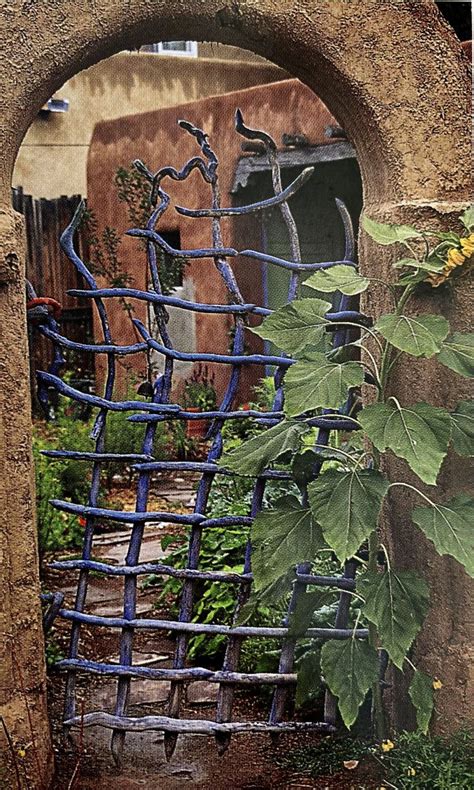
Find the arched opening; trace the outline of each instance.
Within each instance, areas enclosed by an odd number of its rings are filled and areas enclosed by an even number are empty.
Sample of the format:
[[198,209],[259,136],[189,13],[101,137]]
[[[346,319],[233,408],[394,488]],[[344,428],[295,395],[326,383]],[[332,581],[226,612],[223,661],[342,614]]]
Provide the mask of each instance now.
[[[72,43],[67,53],[54,48],[61,35],[51,36],[46,47],[40,39],[41,10],[33,21],[27,45],[35,55],[37,70],[23,73],[7,95],[12,101],[6,119],[6,166],[2,174],[5,207],[9,205],[10,176],[20,139],[40,106],[61,83],[79,69],[125,46],[166,38],[203,37],[251,48],[290,70],[327,102],[347,131],[356,148],[361,165],[366,203],[375,207],[386,217],[409,216],[411,204],[429,205],[463,201],[469,193],[458,153],[453,154],[447,138],[468,139],[460,114],[452,113],[449,128],[439,132],[439,119],[445,107],[465,106],[466,67],[454,42],[436,16],[431,2],[417,4],[416,15],[411,6],[385,11],[387,15],[394,13],[392,31],[398,47],[379,44],[376,35],[387,28],[387,18],[371,20],[370,30],[364,24],[367,11],[375,11],[375,3],[366,2],[362,11],[346,4],[326,3],[310,16],[296,4],[287,8],[271,3],[262,8],[252,4],[221,9],[214,3],[204,11],[189,8],[189,17],[177,19],[175,8],[141,8],[138,2],[123,16],[110,4],[96,16],[87,9],[71,8],[69,17],[48,7],[50,30],[72,32]],[[15,279],[14,260],[9,257],[3,278],[9,285],[9,297],[21,304],[22,284]],[[430,103],[431,113],[428,117],[417,93],[425,80],[430,80],[437,92]],[[432,157],[413,164],[413,150],[421,154],[432,134],[436,134],[438,145]],[[387,105],[387,96],[397,83],[400,68],[404,78],[402,98]],[[415,43],[421,36],[428,19],[436,34],[417,51]],[[12,404],[20,414],[27,399],[12,386]],[[19,420],[10,421],[13,437],[24,429]],[[7,248],[17,249],[13,228],[9,240],[7,227]],[[23,367],[19,361],[11,383],[22,378]],[[19,527],[29,514],[18,507]],[[94,30],[97,24],[104,33],[99,43]],[[14,339],[17,325],[13,316],[11,335]],[[23,469],[28,469],[28,457],[22,457]],[[435,49],[437,53],[436,69],[431,61]],[[22,47],[19,25],[18,39],[20,52]],[[22,491],[28,493],[27,476]],[[370,58],[360,54],[370,50]],[[24,335],[20,352],[25,350]],[[75,14],[85,12],[80,20]]]

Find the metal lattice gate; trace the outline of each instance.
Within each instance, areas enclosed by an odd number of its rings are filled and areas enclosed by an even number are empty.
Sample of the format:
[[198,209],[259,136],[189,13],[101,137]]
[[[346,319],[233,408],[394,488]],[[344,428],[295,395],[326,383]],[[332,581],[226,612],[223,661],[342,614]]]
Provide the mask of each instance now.
[[[81,218],[80,208],[61,238],[62,248],[88,287],[69,293],[93,300],[101,322],[103,341],[98,344],[76,343],[61,335],[54,317],[45,314],[39,328],[54,344],[54,359],[49,372],[38,373],[39,396],[45,403],[49,386],[66,397],[98,409],[93,431],[95,452],[46,451],[50,459],[78,459],[93,464],[88,505],[53,500],[54,508],[83,517],[85,525],[82,559],[53,562],[53,568],[80,571],[74,609],[61,608],[61,598],[55,595],[49,620],[56,614],[72,623],[69,656],[57,665],[67,673],[64,721],[66,728],[97,725],[112,729],[112,752],[119,761],[127,731],[163,730],[167,757],[172,756],[179,733],[215,735],[219,750],[226,750],[232,734],[258,732],[332,731],[335,721],[335,700],[327,692],[324,722],[284,720],[296,679],[294,671],[295,639],[289,633],[287,617],[280,627],[231,626],[193,622],[193,593],[197,579],[237,585],[234,623],[250,592],[252,582],[250,541],[242,558],[243,573],[199,570],[201,533],[217,526],[249,525],[261,508],[267,480],[290,480],[290,474],[269,468],[255,479],[250,515],[206,518],[206,506],[214,477],[231,473],[218,465],[222,450],[222,429],[227,419],[257,420],[270,427],[283,419],[283,376],[294,360],[285,356],[244,353],[244,329],[248,315],[266,316],[272,311],[243,301],[230,261],[241,254],[271,266],[281,266],[291,272],[288,301],[296,296],[300,274],[344,263],[354,267],[354,240],[348,212],[339,200],[338,207],[345,231],[344,260],[302,264],[295,222],[286,201],[310,178],[312,167],[304,171],[283,190],[274,141],[265,133],[248,129],[237,110],[236,130],[245,137],[263,142],[272,167],[274,196],[259,203],[236,208],[220,208],[217,159],[204,132],[183,121],[179,125],[196,139],[202,154],[192,158],[180,171],[168,166],[153,174],[140,162],[134,163],[150,182],[153,211],[145,228],[131,230],[128,234],[146,239],[150,287],[147,291],[124,288],[98,288],[94,277],[74,250],[73,235]],[[199,210],[175,208],[183,216],[212,220],[212,247],[208,249],[173,250],[155,228],[172,203],[162,184],[167,177],[182,182],[195,168],[210,187],[212,208]],[[162,294],[157,259],[158,249],[187,259],[212,258],[228,292],[228,304],[201,304]],[[221,231],[221,218],[263,210],[278,205],[288,228],[292,261],[280,259],[252,250],[239,251],[224,246]],[[183,353],[173,347],[166,325],[166,307],[233,317],[235,331],[231,353]],[[174,360],[218,363],[231,368],[226,392],[218,409],[196,415],[171,402]],[[343,577],[320,576],[312,572],[312,557],[296,568],[288,613],[292,613],[299,595],[311,586],[333,587],[341,590],[335,628],[310,628],[304,636],[324,639],[367,638],[366,629],[347,629],[350,593],[355,587],[355,561],[347,561]],[[210,420],[210,449],[205,462],[160,461],[151,452],[158,423],[164,420],[188,420],[197,418]],[[164,373],[155,380],[150,401],[113,401],[117,357],[133,353],[147,354],[151,348],[165,357]],[[193,514],[148,511],[149,481],[154,470],[177,470],[201,474]],[[140,548],[148,524],[158,522],[177,523],[190,528],[187,568],[179,569],[160,563],[140,563]],[[178,620],[143,619],[137,616],[138,577],[151,573],[183,580]],[[143,300],[153,309],[160,340],[154,339],[140,320],[133,320],[143,340],[130,346],[117,346],[110,332],[106,306],[107,300],[123,298]],[[80,392],[65,383],[58,375],[64,347],[107,356],[107,375],[103,397]],[[137,472],[135,513],[98,507],[101,471],[109,461],[132,463]],[[276,395],[271,412],[232,410],[242,368],[249,365],[274,366]],[[92,571],[108,577],[124,577],[123,615],[118,618],[85,614],[89,575]],[[173,667],[162,669],[133,665],[134,632],[139,629],[174,633],[176,642]],[[78,712],[76,704],[76,678],[78,673],[97,673],[118,678],[114,713],[96,710]],[[146,424],[142,453],[116,455],[104,452],[107,417],[111,411],[135,413],[128,419]],[[171,681],[167,715],[128,716],[127,711],[130,685],[134,678]],[[121,566],[93,560],[94,527],[98,518],[131,526],[127,557]],[[275,673],[239,672],[239,655],[243,639],[272,637],[281,641],[279,668]],[[80,628],[85,624],[91,628],[120,629],[119,663],[100,663],[79,657]],[[214,720],[181,719],[182,690],[185,683],[203,679],[220,685]],[[273,695],[267,721],[232,721],[234,691],[235,687],[273,686]],[[188,638],[197,634],[226,635],[227,645],[223,666],[217,671],[186,666]],[[350,326],[367,324],[367,317],[348,309],[348,297],[342,296],[337,308],[326,315],[335,348],[346,343]],[[331,430],[351,431],[355,422],[345,418],[349,404],[338,415],[313,417],[311,424],[319,429],[317,445],[328,445]],[[313,471],[318,476],[322,462]]]

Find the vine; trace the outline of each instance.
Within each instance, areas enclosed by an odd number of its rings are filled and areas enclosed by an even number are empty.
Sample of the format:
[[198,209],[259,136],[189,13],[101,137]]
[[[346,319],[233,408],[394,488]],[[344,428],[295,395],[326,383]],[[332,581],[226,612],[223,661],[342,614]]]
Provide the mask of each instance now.
[[[340,714],[347,728],[354,724],[360,707],[371,689],[374,727],[380,740],[385,737],[380,670],[382,656],[400,670],[412,673],[408,694],[416,709],[418,728],[427,733],[434,705],[433,690],[443,685],[413,665],[409,654],[429,609],[429,589],[424,579],[413,570],[397,570],[378,534],[383,502],[393,488],[405,487],[421,499],[410,518],[432,543],[439,554],[452,556],[474,576],[471,528],[474,499],[464,492],[441,504],[410,482],[387,478],[385,458],[388,452],[404,460],[423,484],[434,487],[450,445],[461,456],[474,455],[474,402],[462,400],[452,412],[425,402],[402,404],[390,393],[391,375],[402,354],[418,358],[433,358],[462,377],[474,377],[474,334],[450,333],[449,321],[440,314],[408,314],[407,307],[420,288],[445,288],[468,272],[474,251],[474,206],[460,215],[467,234],[419,230],[409,226],[380,224],[364,216],[363,228],[380,245],[402,244],[409,254],[394,263],[395,283],[364,276],[348,264],[314,272],[304,284],[318,295],[294,300],[267,317],[258,328],[247,328],[294,359],[285,376],[285,420],[224,455],[221,463],[235,473],[257,475],[270,464],[289,466],[304,495],[301,502],[294,496],[285,497],[256,517],[252,527],[254,599],[269,602],[279,588],[278,581],[294,572],[296,564],[311,559],[314,571],[330,551],[342,565],[352,559],[358,564],[357,593],[350,592],[353,639],[328,641],[320,647],[308,641],[306,653],[299,666],[297,700],[310,699],[319,687],[321,673],[330,692],[337,697]],[[327,331],[333,330],[325,316],[332,304],[320,297],[337,292],[353,297],[367,290],[372,282],[383,283],[391,295],[395,309],[351,337],[343,348],[328,348]],[[307,446],[313,418],[327,412],[353,422],[354,428],[337,447]],[[318,593],[304,593],[299,609],[292,614],[292,631],[303,636],[322,598]],[[357,392],[363,383],[375,392],[371,404],[363,406]],[[361,621],[368,625],[369,639],[356,638],[356,628]],[[317,480],[312,473],[318,464],[323,466]],[[335,596],[324,592],[324,603]]]

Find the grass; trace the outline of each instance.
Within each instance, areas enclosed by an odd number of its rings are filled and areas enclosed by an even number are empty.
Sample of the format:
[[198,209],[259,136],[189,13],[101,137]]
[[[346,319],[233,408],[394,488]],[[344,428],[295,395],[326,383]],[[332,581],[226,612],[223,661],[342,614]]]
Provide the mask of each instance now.
[[324,738],[316,745],[303,747],[291,751],[277,760],[282,767],[305,774],[313,778],[334,776],[347,770],[345,763],[354,760],[359,761],[368,768],[374,783],[357,785],[358,768],[346,774],[357,786],[384,788],[388,790],[471,790],[474,786],[474,735],[467,730],[461,730],[448,738],[405,732],[393,737],[394,748],[384,754],[379,745],[366,740],[341,736]]

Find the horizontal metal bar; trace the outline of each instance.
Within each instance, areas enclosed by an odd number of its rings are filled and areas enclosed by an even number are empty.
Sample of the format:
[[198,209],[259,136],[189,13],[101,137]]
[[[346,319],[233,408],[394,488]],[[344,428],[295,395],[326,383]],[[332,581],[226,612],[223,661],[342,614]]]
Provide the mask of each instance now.
[[304,584],[316,586],[324,586],[334,587],[345,590],[355,590],[356,586],[355,580],[342,577],[321,576],[310,574],[305,574],[296,572],[296,579],[300,582]]
[[113,576],[136,576],[146,574],[162,575],[180,579],[189,579],[235,583],[246,581],[252,581],[253,575],[249,574],[221,571],[203,571],[184,568],[180,569],[160,563],[145,563],[134,566],[119,566],[92,560],[77,559],[73,560],[54,561],[49,563],[48,567],[59,570],[71,570],[84,569]]
[[42,324],[39,328],[41,333],[53,341],[66,348],[74,350],[86,351],[92,353],[113,353],[119,356],[123,356],[142,352],[147,350],[147,346],[146,342],[142,342],[124,346],[113,344],[102,344],[84,343],[73,341],[62,335],[50,329]]
[[[204,472],[212,472],[216,474],[228,476],[234,476],[235,472],[208,462],[152,461],[146,461],[146,462],[134,464],[132,468],[141,471],[158,471],[162,470]],[[263,479],[273,479],[288,480],[292,479],[291,474],[283,471],[275,470],[267,470],[258,476]]]
[[147,412],[163,414],[173,413],[180,411],[181,407],[177,404],[162,404],[140,401],[112,401],[98,396],[83,392],[74,388],[67,384],[60,378],[44,371],[37,371],[36,375],[41,381],[54,387],[57,391],[73,400],[80,402],[87,403],[98,408],[121,412],[142,410]]
[[[87,614],[73,610],[61,609],[59,614],[63,618],[100,627],[115,628],[136,628],[153,630],[176,631],[184,633],[203,634],[220,634],[230,636],[280,638],[284,638],[289,632],[288,627],[268,627],[232,626],[198,623],[172,621],[156,619],[127,619],[120,617],[105,617]],[[368,629],[346,629],[324,628],[310,628],[304,633],[305,638],[336,639],[346,639],[353,637],[366,639],[368,635]]]
[[133,415],[127,418],[130,422],[150,422],[167,420],[171,419],[192,420],[200,420],[221,419],[225,420],[254,418],[263,421],[281,421],[285,416],[283,412],[261,412],[257,410],[219,411],[189,412],[185,410],[180,410],[164,415]]
[[252,303],[242,304],[214,304],[200,303],[184,300],[178,297],[168,296],[148,291],[144,291],[128,288],[104,288],[100,289],[70,289],[67,291],[68,295],[84,298],[112,298],[121,297],[134,298],[143,301],[171,306],[196,312],[208,313],[239,314],[249,313],[263,315],[263,316],[270,315],[273,311],[267,308],[260,307]]
[[307,263],[294,262],[290,261],[253,250],[245,249],[237,254],[242,257],[250,257],[262,262],[271,264],[294,271],[315,271],[329,269],[338,265],[343,265],[356,267],[355,262],[345,259],[334,261]]
[[222,208],[218,209],[209,208],[205,209],[190,209],[179,206],[175,206],[175,210],[181,215],[194,218],[236,216],[243,215],[255,212],[279,205],[297,192],[299,188],[304,185],[314,173],[314,168],[310,167],[303,170],[294,181],[289,184],[285,189],[271,198],[242,206]]
[[[194,353],[181,352],[168,348],[151,337],[148,334],[146,342],[148,346],[168,358],[180,361],[194,362],[198,361],[205,362],[210,362],[218,364],[249,365],[251,364],[264,366],[269,365],[275,366],[288,367],[297,361],[289,357],[258,354],[239,355],[193,352]],[[142,323],[136,319],[132,320],[140,330],[144,328]]]
[[[75,559],[75,560],[52,561],[47,567],[60,570],[85,569],[114,576],[119,576],[151,574],[169,576],[180,579],[188,578],[197,580],[218,581],[230,583],[251,582],[253,578],[253,573],[243,573],[193,570],[185,568],[180,569],[160,563],[145,563],[134,566],[118,566],[92,560]],[[295,578],[302,583],[315,586],[332,587],[347,590],[354,590],[356,586],[355,580],[342,577],[322,576],[310,574],[303,574],[296,572]]]
[[52,506],[61,511],[87,517],[106,519],[130,524],[137,523],[159,521],[186,525],[199,524],[207,520],[204,515],[195,513],[183,514],[164,512],[150,512],[120,511],[112,509],[87,506],[61,500],[53,499],[49,501]]
[[178,258],[197,259],[223,257],[235,257],[239,253],[233,248],[219,248],[215,247],[211,248],[193,249],[176,249],[171,247],[160,234],[150,229],[134,228],[126,231],[126,235],[134,237],[144,238],[156,244],[172,257]]
[[101,726],[111,729],[129,732],[161,731],[194,735],[213,735],[221,733],[235,734],[244,733],[322,732],[330,733],[335,731],[335,727],[324,722],[281,722],[273,724],[259,721],[247,722],[217,722],[210,720],[188,719],[180,719],[163,716],[145,716],[137,718],[120,716],[116,716],[102,711],[97,711],[67,719],[63,722],[65,726],[77,728],[95,726]]
[[39,452],[48,458],[59,459],[68,458],[76,460],[92,461],[109,462],[107,461],[116,462],[122,461],[125,462],[148,462],[153,461],[153,457],[145,454],[133,453],[126,454],[114,453],[103,453],[79,451],[67,450],[43,450]]
[[139,523],[156,522],[173,523],[187,525],[196,525],[209,528],[242,525],[250,525],[254,521],[251,517],[236,515],[224,516],[210,519],[203,515],[198,513],[179,514],[173,512],[157,511],[122,511],[106,508],[93,507],[61,500],[52,499],[48,502],[58,510],[88,518],[93,518],[110,520],[131,525]]
[[281,673],[243,673],[220,670],[216,672],[206,668],[197,667],[180,669],[172,668],[158,668],[142,667],[134,665],[123,665],[89,661],[82,659],[64,659],[55,663],[55,667],[62,670],[73,669],[80,671],[112,676],[124,676],[150,679],[188,682],[205,680],[212,683],[235,684],[249,686],[270,685],[287,686],[296,684],[296,674],[291,673],[285,674]]

